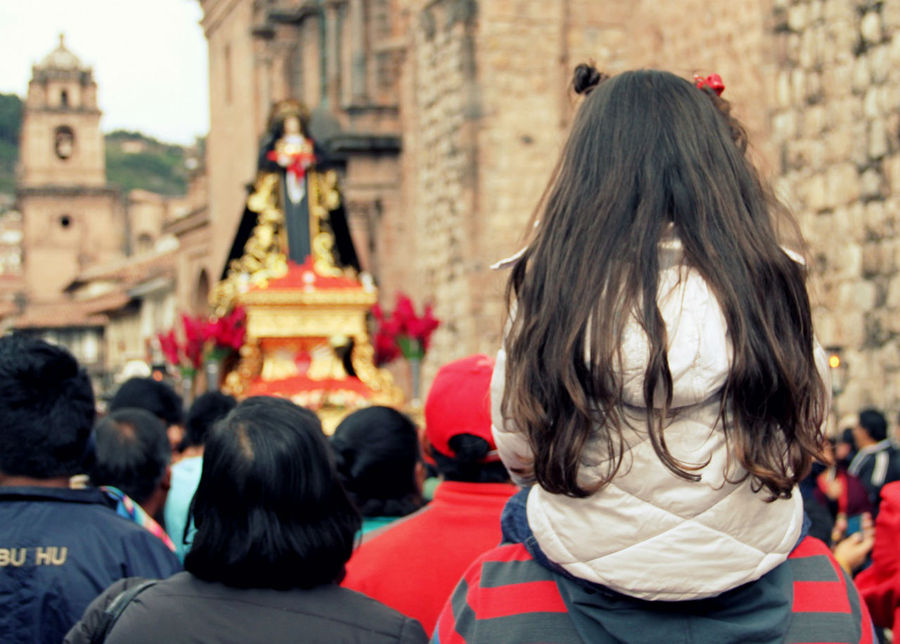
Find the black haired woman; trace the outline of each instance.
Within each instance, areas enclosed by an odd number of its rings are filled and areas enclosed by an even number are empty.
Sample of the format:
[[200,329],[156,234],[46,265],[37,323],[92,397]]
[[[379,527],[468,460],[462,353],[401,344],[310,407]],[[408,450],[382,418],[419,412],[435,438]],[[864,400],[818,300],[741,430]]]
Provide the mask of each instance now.
[[[183,572],[146,588],[130,601],[109,630],[107,642],[211,641],[222,642],[425,642],[426,635],[418,623],[362,595],[339,587],[361,520],[338,480],[328,445],[316,415],[285,400],[257,396],[243,401],[212,431],[205,448],[203,470],[190,512],[197,529]],[[113,585],[91,605],[67,637],[68,642],[91,641],[106,608],[129,583]]]
[[[814,339],[803,260],[784,246],[777,223],[791,223],[747,158],[745,133],[720,95],[723,85],[717,75],[689,81],[664,71],[638,70],[607,78],[588,64],[577,68],[573,88],[584,95],[541,208],[533,239],[515,259],[508,285],[511,319],[494,372],[492,388],[494,436],[501,458],[518,482],[534,486],[510,500],[503,515],[504,538],[510,545],[491,552],[466,573],[466,620],[460,619],[461,584],[436,625],[442,642],[455,629],[468,641],[490,641],[489,633],[502,628],[509,641],[534,634],[535,622],[556,641],[705,641],[859,641],[872,631],[851,583],[839,576],[825,544],[805,537],[802,499],[796,487],[821,448],[821,427],[829,405],[824,355]],[[799,583],[829,579],[834,585]]]
[[422,507],[421,480],[425,476],[416,426],[410,418],[394,409],[382,406],[373,406],[350,413],[337,427],[330,441],[335,453],[338,472],[345,489],[363,517],[362,534],[384,527],[401,517],[408,515]]

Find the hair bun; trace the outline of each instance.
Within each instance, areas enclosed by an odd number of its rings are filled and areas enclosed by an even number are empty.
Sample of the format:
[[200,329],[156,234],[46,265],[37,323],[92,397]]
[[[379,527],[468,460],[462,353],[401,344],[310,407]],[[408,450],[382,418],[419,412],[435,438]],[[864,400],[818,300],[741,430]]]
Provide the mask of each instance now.
[[597,85],[609,76],[600,72],[592,64],[582,63],[575,67],[573,78],[573,88],[576,93],[586,95],[590,93]]
[[453,436],[448,442],[448,446],[454,451],[453,458],[464,463],[480,463],[487,456],[491,449],[490,445],[484,438],[468,433],[463,433]]

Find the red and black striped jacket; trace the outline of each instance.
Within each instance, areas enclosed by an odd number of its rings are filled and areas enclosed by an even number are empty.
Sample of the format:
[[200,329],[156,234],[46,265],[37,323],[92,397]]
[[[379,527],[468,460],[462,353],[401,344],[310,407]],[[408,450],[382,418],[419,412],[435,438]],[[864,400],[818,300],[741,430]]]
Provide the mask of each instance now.
[[432,641],[444,644],[467,642],[554,642],[558,643],[605,642],[786,642],[873,643],[873,629],[869,615],[855,588],[822,542],[808,536],[798,545],[785,563],[757,580],[713,598],[681,602],[654,602],[635,599],[568,577],[537,563],[523,544],[505,544],[481,556],[469,568],[440,615]]

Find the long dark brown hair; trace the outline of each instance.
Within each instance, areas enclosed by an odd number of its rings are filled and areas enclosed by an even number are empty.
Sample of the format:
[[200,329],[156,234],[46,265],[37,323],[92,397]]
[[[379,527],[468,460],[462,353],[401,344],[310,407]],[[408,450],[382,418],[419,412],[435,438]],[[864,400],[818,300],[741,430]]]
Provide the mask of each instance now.
[[[506,289],[512,318],[504,346],[508,354],[502,414],[528,437],[534,451],[533,477],[548,492],[584,497],[610,482],[622,462],[622,381],[616,373],[623,328],[630,315],[636,316],[651,344],[643,385],[649,436],[656,454],[671,471],[685,479],[698,480],[700,466],[681,463],[667,449],[664,429],[672,411],[673,382],[668,363],[666,326],[657,304],[660,238],[672,223],[683,248],[683,261],[705,279],[716,296],[727,324],[734,357],[721,395],[719,416],[731,454],[752,478],[754,491],[766,488],[770,499],[789,497],[796,481],[804,476],[819,448],[827,393],[814,361],[814,341],[804,266],[790,258],[779,244],[774,217],[785,217],[799,236],[795,223],[761,179],[746,155],[746,135],[722,98],[670,73],[650,70],[632,71],[607,78],[588,65],[577,67],[573,88],[586,96],[575,117],[570,134],[539,208],[535,236],[512,270]],[[587,490],[577,481],[583,453],[589,437],[606,450],[609,466],[597,486]]]

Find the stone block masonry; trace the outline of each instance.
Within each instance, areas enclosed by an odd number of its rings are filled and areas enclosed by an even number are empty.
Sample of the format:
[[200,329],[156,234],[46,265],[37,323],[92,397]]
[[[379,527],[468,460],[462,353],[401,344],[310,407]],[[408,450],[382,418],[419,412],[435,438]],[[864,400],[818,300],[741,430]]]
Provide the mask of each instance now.
[[900,367],[896,359],[900,326],[894,321],[900,314],[896,229],[897,210],[900,205],[900,151],[898,147],[900,88],[900,14],[893,3],[834,0],[779,1],[772,5],[773,36],[778,54],[775,102],[772,106],[772,145],[780,157],[779,191],[789,196],[801,222],[814,259],[811,266],[817,330],[823,344],[842,348],[847,371],[846,388],[837,399],[842,414],[870,404],[894,412],[900,404]]

